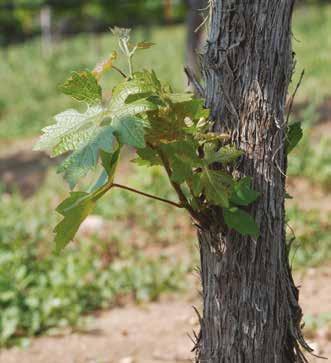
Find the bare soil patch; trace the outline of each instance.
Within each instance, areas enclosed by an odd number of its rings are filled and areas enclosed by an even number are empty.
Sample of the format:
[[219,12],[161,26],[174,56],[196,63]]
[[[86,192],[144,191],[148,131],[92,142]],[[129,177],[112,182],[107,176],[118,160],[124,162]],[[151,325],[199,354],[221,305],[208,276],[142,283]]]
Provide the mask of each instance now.
[[301,177],[292,177],[287,179],[287,187],[288,193],[294,198],[287,201],[287,205],[297,205],[301,209],[305,210],[318,209],[322,213],[331,211],[331,194],[326,192],[324,189],[317,185],[312,184],[307,178]]
[[[123,308],[117,308],[97,314],[90,330],[85,333],[72,333],[57,337],[43,337],[33,340],[31,346],[25,350],[14,348],[0,352],[0,363],[162,363],[191,362],[195,356],[190,352],[193,344],[188,336],[194,330],[198,331],[198,321],[192,305],[199,306],[199,300],[195,294],[189,293],[184,295],[168,296],[160,301],[142,306],[129,305]],[[331,312],[330,286],[331,272],[331,264],[317,269],[311,269],[304,273],[296,274],[296,281],[301,287],[301,304],[306,314],[315,315]],[[309,339],[317,354],[331,359],[331,333],[330,328],[325,327]],[[320,361],[313,357],[308,357],[309,361],[315,363]]]

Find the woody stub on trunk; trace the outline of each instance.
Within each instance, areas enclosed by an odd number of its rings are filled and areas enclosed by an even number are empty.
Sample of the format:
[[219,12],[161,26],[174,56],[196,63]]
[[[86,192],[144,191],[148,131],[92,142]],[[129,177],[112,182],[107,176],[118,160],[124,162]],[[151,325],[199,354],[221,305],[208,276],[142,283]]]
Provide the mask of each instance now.
[[215,209],[214,222],[210,228],[199,232],[203,297],[203,316],[201,320],[201,331],[196,343],[197,361],[202,363],[290,363],[307,361],[300,348],[309,349],[301,334],[302,311],[298,303],[298,291],[293,281],[288,260],[285,229],[285,184],[287,164],[286,147],[286,123],[285,106],[294,66],[291,39],[291,22],[294,0],[247,1],[243,0],[212,0],[210,4],[210,26],[206,48],[204,52],[202,69],[205,83],[206,106],[211,109],[214,122],[213,131],[230,134],[232,142],[245,153],[233,171],[234,175],[241,177],[250,176],[253,181],[253,188],[261,193],[259,199],[247,209],[259,226],[260,233],[258,238],[243,236],[233,231],[221,228],[222,213]]

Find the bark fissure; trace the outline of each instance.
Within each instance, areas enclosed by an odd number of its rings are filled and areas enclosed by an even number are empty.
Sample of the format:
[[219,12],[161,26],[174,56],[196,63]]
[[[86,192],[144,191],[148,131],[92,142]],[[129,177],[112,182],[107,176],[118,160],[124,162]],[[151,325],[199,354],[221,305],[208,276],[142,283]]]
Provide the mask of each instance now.
[[294,0],[245,1],[241,0],[220,0],[210,2],[213,7],[209,38],[203,60],[203,71],[206,84],[206,106],[211,109],[214,131],[231,133],[232,142],[246,152],[235,172],[239,176],[252,176],[253,186],[262,196],[248,209],[260,227],[259,239],[241,236],[233,231],[220,232],[216,223],[207,230],[199,231],[202,287],[204,304],[200,335],[197,344],[197,361],[212,363],[282,363],[307,362],[299,346],[309,349],[302,336],[300,324],[302,315],[298,302],[298,291],[293,281],[286,251],[285,218],[285,184],[286,164],[285,136],[286,128],[285,104],[293,67],[293,58],[291,44],[291,21]]

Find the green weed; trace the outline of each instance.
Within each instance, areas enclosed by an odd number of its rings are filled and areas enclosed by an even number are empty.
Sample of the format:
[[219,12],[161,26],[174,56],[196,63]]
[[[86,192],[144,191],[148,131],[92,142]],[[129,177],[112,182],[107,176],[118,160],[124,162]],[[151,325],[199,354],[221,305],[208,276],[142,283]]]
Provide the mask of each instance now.
[[304,211],[295,206],[287,209],[287,218],[292,229],[288,231],[288,239],[293,237],[292,228],[296,238],[291,249],[290,259],[295,268],[304,268],[318,266],[331,258],[331,241],[330,237],[331,219],[331,214],[330,212],[323,215],[317,210]]
[[[136,301],[156,300],[163,292],[175,291],[184,287],[185,277],[190,265],[164,253],[144,254],[135,236],[140,229],[143,236],[145,225],[134,227],[129,217],[123,217],[123,223],[115,222],[104,234],[101,240],[97,235],[81,236],[78,240],[58,256],[51,254],[52,228],[58,218],[53,212],[54,196],[47,193],[46,188],[42,188],[35,198],[24,201],[16,194],[12,195],[2,193],[0,200],[2,206],[0,213],[0,346],[16,343],[23,337],[37,335],[49,329],[56,327],[74,326],[80,324],[82,315],[100,308],[105,308],[115,305],[122,296],[129,296]],[[160,226],[155,226],[155,232],[149,244],[156,246],[174,236],[162,236]],[[126,210],[130,209],[131,200],[120,201]],[[56,184],[56,177],[51,175],[48,182]],[[99,212],[106,211],[105,204]],[[134,223],[138,223],[142,220],[138,219]]]
[[311,142],[312,134],[312,129],[306,129],[303,137],[298,146],[290,155],[289,159],[288,176],[301,176],[305,177],[314,183],[322,186],[326,190],[331,190],[331,137],[327,136],[322,136],[318,142]]

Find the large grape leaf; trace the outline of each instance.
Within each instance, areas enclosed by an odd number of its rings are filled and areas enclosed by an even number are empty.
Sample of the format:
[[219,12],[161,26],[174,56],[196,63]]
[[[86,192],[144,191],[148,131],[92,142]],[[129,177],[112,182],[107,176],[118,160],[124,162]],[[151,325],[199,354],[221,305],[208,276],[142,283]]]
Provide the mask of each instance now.
[[113,95],[108,107],[107,114],[112,120],[112,124],[121,142],[138,148],[145,148],[145,139],[144,139],[146,123],[141,119],[135,116],[136,115],[151,111],[158,109],[159,105],[148,98],[150,97],[158,86],[151,73],[147,72],[136,73],[133,80],[123,82],[115,88]]
[[80,72],[73,72],[71,77],[63,84],[58,87],[63,93],[71,96],[76,100],[85,102],[90,105],[96,104],[101,102],[102,94],[101,88],[96,79],[92,73],[88,71],[84,71]]
[[70,155],[59,168],[59,172],[64,172],[64,177],[68,182],[71,188],[74,188],[78,181],[86,175],[91,169],[95,167],[98,161],[100,150],[110,153],[114,150],[115,142],[115,138],[113,134],[114,130],[111,126],[96,128],[90,137],[81,147]]
[[[54,117],[56,122],[55,124],[46,127],[42,129],[43,134],[34,147],[35,150],[51,150],[55,148],[56,152],[54,153],[57,155],[65,151],[72,149],[73,141],[69,136],[75,134],[81,130],[86,129],[95,125],[103,118],[103,108],[99,105],[88,108],[83,114],[74,109],[70,109],[58,114]],[[79,139],[74,137],[74,142],[75,148],[80,144]]]
[[92,126],[92,127],[80,130],[76,132],[63,136],[60,142],[53,149],[51,155],[53,156],[57,156],[67,152],[76,150],[82,145],[86,143],[91,137],[94,133],[97,128],[96,126]]
[[220,206],[224,208],[229,208],[229,199],[232,193],[233,184],[233,180],[231,176],[222,171],[218,170],[211,170],[207,168],[204,168],[201,178],[201,181],[207,201],[212,204]]
[[254,220],[248,213],[236,207],[231,208],[223,210],[224,216],[224,220],[228,227],[233,229],[243,235],[248,235],[254,237],[258,237],[259,233],[259,229]]

